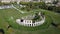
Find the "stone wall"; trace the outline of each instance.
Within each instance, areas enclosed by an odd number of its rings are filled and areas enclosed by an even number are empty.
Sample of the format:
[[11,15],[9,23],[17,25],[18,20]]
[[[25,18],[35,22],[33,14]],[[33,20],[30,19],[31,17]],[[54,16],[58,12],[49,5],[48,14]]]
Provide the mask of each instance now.
[[36,26],[41,25],[45,22],[45,16],[42,20],[34,23],[33,24],[32,20],[23,20],[23,22],[21,22],[21,19],[17,19],[16,22],[21,25],[26,26],[32,27]]

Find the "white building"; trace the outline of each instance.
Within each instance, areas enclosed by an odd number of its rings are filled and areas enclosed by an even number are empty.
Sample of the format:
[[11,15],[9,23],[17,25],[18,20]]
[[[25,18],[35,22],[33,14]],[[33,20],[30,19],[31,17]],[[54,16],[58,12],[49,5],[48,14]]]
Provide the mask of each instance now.
[[49,2],[51,3],[55,0],[42,0],[46,3],[48,3]]
[[[13,2],[17,2],[18,5],[20,2],[41,2],[42,1],[46,3],[52,3],[53,1],[57,1],[55,0],[0,0],[2,2],[8,3]],[[57,0],[59,1],[60,1],[60,0]]]

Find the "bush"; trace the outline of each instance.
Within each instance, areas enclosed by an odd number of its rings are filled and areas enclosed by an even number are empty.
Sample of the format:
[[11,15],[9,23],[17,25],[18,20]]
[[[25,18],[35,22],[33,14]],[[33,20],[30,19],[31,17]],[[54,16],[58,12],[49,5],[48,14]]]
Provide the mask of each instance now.
[[35,13],[35,17],[31,20],[34,22],[38,20],[38,21],[41,20],[40,15],[37,14],[39,13]]
[[60,13],[60,7],[52,6],[48,6],[48,9],[46,10],[48,10]]
[[26,8],[22,7],[21,10],[24,10]]
[[53,10],[53,6],[48,6],[48,10]]
[[16,6],[17,2],[11,2],[11,4],[15,4]]
[[21,5],[28,5],[30,3],[28,2],[20,2]]
[[53,10],[56,12],[60,13],[60,7],[57,7]]
[[0,4],[1,5],[2,5],[1,1]]
[[3,5],[11,5],[11,3],[4,3],[0,2],[0,6]]
[[54,4],[56,4],[60,1],[56,0],[56,1],[54,0],[53,3]]

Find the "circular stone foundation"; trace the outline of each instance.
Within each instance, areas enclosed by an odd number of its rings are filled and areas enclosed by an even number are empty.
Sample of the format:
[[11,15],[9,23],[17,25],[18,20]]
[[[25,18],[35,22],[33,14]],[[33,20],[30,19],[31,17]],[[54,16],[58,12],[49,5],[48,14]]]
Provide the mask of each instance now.
[[[41,17],[41,20],[37,21],[32,22],[34,21],[32,20],[31,19],[35,17],[34,14],[31,18],[31,16],[26,17],[21,19],[16,19],[16,22],[21,25],[26,26],[33,27],[41,25],[45,22],[45,16],[40,14],[39,12],[39,16]],[[30,17],[30,19],[28,18]],[[26,20],[26,18],[27,18],[27,19]]]

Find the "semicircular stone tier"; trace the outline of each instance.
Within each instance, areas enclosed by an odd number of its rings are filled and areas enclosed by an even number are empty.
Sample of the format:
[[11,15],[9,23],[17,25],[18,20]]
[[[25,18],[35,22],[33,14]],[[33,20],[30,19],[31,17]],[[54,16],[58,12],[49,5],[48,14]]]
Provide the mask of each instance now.
[[40,21],[36,21],[34,22],[30,19],[16,19],[16,22],[21,25],[26,26],[33,27],[41,25],[45,22],[45,16],[40,16],[42,19]]

